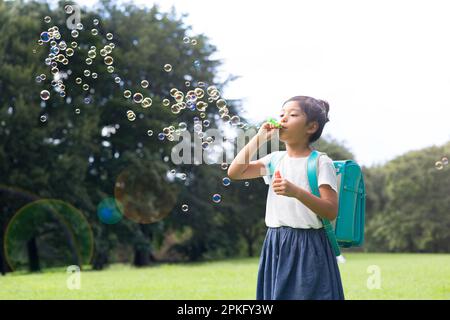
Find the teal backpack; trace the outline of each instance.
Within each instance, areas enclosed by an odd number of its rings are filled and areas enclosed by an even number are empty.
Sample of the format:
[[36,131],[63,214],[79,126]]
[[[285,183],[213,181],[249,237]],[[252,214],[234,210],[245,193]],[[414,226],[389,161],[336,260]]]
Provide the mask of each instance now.
[[[365,187],[363,174],[359,165],[354,160],[340,160],[338,161],[333,161],[337,176],[337,181],[339,204],[338,214],[336,219],[332,221],[321,218],[325,231],[336,256],[340,256],[340,247],[345,247],[362,246],[364,239],[365,207]],[[312,193],[320,198],[317,175],[318,160],[320,155],[324,154],[317,151],[313,150],[307,160],[307,174],[310,187]],[[269,177],[273,176],[276,170],[278,164],[286,152],[276,152],[272,157],[268,165]]]

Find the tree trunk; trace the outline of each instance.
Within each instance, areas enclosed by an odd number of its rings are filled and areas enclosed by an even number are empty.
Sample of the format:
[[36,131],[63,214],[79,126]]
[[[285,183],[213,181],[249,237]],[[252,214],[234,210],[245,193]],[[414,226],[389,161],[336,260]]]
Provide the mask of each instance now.
[[133,264],[136,266],[140,267],[141,266],[145,266],[150,265],[151,262],[155,261],[155,258],[150,251],[151,250],[145,249],[139,249],[135,248],[134,255],[134,260]]
[[249,237],[245,240],[247,240],[248,254],[249,257],[253,257],[254,255],[253,244],[254,240]]
[[27,242],[27,246],[29,265],[29,270],[32,272],[41,271],[39,259],[38,250],[36,239],[37,238],[33,237]]

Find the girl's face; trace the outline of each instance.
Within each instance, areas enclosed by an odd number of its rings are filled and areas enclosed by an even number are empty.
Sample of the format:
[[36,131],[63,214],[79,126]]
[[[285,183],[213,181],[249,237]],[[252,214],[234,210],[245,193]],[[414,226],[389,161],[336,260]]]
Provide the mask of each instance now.
[[295,143],[300,142],[308,138],[309,135],[313,134],[318,127],[318,123],[316,121],[306,124],[307,120],[306,116],[296,101],[288,101],[282,108],[280,112],[280,121],[282,125],[279,136],[281,141],[287,143]]

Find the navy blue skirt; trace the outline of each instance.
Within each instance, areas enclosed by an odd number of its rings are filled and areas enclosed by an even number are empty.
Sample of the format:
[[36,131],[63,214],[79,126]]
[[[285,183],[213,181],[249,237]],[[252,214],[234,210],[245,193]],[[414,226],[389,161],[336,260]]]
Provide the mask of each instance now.
[[278,228],[268,228],[261,252],[257,282],[256,300],[313,300],[317,299],[324,300],[344,300],[344,294],[339,270],[336,259],[324,229],[300,229],[282,226]]

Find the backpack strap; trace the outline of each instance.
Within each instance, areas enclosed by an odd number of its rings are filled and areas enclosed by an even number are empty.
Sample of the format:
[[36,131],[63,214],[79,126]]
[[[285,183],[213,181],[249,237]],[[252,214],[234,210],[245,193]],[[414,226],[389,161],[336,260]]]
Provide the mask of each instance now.
[[[307,163],[307,174],[310,187],[311,191],[315,196],[320,197],[320,192],[319,192],[317,172],[318,162],[319,158],[322,153],[320,153],[316,150],[313,150],[308,158]],[[340,250],[337,241],[335,233],[331,224],[329,220],[324,218],[319,217],[321,220],[330,243],[333,250],[336,256],[340,256]]]

